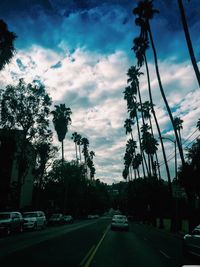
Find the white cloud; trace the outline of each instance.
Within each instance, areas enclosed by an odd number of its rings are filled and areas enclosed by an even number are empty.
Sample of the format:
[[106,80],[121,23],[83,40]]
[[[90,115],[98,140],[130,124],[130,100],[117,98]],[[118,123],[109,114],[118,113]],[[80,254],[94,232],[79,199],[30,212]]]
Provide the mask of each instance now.
[[[124,121],[127,117],[126,107],[126,103],[123,99],[123,91],[126,84],[126,73],[131,64],[129,59],[125,53],[121,51],[116,52],[107,56],[80,49],[75,50],[73,54],[62,55],[52,51],[35,46],[26,51],[19,51],[11,63],[0,74],[0,83],[2,87],[10,83],[16,83],[19,78],[23,78],[28,82],[37,79],[43,81],[55,104],[65,102],[72,110],[72,123],[67,134],[65,142],[65,155],[68,160],[75,158],[74,142],[70,140],[72,132],[76,131],[87,137],[90,142],[90,149],[95,151],[96,177],[110,183],[121,179],[121,174],[123,167],[123,158],[126,140],[125,131],[123,128]],[[182,133],[183,139],[187,139],[194,130],[197,120],[200,116],[200,95],[192,69],[188,62],[181,64],[176,63],[169,61],[160,62],[160,71],[166,95],[175,116],[179,116],[184,120]],[[152,90],[156,105],[156,112],[161,128],[165,135],[174,136],[170,126],[170,122],[159,91],[155,73],[155,69],[153,65],[149,63]],[[143,99],[148,100],[148,91],[145,74],[141,79],[140,85]],[[169,156],[173,151],[173,144],[165,142],[166,151]],[[23,68],[19,67],[16,61],[18,57],[21,61]],[[158,153],[162,163],[163,160],[160,145]],[[173,174],[173,158],[169,163]],[[59,145],[56,135],[54,133],[54,142]],[[162,165],[162,172],[165,177],[165,169]],[[59,62],[58,68],[51,68]],[[135,136],[138,130],[133,130]],[[188,140],[192,140],[193,136]]]

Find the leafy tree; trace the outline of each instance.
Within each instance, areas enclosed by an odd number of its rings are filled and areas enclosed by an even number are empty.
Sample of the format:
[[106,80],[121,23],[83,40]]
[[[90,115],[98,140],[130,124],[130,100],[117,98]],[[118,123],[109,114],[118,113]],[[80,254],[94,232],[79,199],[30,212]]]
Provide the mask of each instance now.
[[19,138],[18,143],[20,149],[17,154],[18,168],[18,178],[17,185],[18,199],[15,203],[18,207],[20,203],[18,203],[22,185],[29,165],[35,160],[35,154],[33,150],[29,151],[30,149],[30,145],[41,143],[46,140],[50,140],[52,134],[49,128],[49,117],[50,113],[51,99],[45,90],[44,86],[33,83],[26,84],[22,78],[17,85],[8,85],[2,94],[1,107],[1,120],[0,124],[3,129],[7,129],[9,130],[14,129],[21,130],[21,138]]
[[5,65],[10,63],[11,60],[15,53],[14,42],[17,37],[15,33],[9,31],[6,23],[1,19],[0,22],[0,70],[2,70],[5,66]]
[[186,17],[182,0],[178,0],[179,9],[180,11],[181,19],[183,26],[185,36],[188,48],[189,53],[193,67],[199,86],[200,88],[200,73],[198,67],[197,62],[195,57],[193,48],[187,23],[187,21]]
[[36,190],[35,205],[37,207],[39,207],[40,203],[40,198],[42,190],[42,189],[44,186],[44,177],[47,173],[47,169],[51,166],[53,158],[54,159],[56,155],[56,154],[58,151],[57,147],[52,145],[52,143],[47,140],[46,142],[38,143],[33,147],[35,147],[36,155],[36,164],[34,173],[35,175],[35,180],[34,182]]
[[61,104],[58,106],[59,105],[55,105],[55,110],[54,110],[51,112],[53,116],[53,123],[58,136],[58,140],[62,143],[62,161],[64,161],[64,139],[68,131],[68,127],[71,122],[71,118],[70,115],[72,114],[71,109],[66,107],[65,104]]

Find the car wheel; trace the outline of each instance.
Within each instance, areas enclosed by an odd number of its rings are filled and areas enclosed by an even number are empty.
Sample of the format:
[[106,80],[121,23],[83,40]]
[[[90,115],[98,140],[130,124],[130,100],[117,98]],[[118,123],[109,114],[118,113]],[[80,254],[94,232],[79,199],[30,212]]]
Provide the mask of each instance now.
[[23,230],[23,225],[20,225],[19,230],[20,233],[22,233],[24,229]]
[[38,229],[38,226],[36,222],[35,221],[33,229],[36,230]]
[[8,226],[6,230],[6,234],[8,237],[11,233],[11,228],[9,227]]

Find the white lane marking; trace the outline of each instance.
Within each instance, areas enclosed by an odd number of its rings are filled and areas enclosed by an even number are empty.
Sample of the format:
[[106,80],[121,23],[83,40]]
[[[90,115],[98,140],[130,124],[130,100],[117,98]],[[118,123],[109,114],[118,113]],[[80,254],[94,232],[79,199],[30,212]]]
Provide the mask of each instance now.
[[170,259],[171,257],[166,254],[166,253],[161,250],[158,251],[167,258]]

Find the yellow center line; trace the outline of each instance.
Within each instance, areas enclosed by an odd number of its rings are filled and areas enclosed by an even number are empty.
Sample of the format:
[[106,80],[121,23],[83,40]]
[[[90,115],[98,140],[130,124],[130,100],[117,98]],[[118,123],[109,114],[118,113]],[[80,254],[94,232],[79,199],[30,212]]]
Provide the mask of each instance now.
[[95,247],[95,245],[93,245],[88,252],[79,265],[79,266],[83,266],[84,263],[87,259]]
[[85,264],[84,267],[89,267],[89,266],[91,263],[96,253],[104,239],[110,227],[110,226],[109,224],[105,231],[102,237],[95,248],[92,252]]

